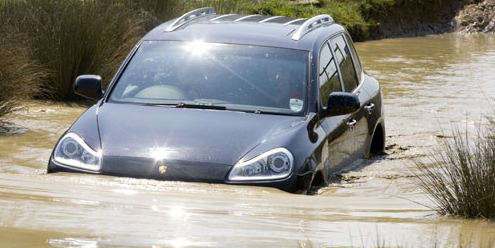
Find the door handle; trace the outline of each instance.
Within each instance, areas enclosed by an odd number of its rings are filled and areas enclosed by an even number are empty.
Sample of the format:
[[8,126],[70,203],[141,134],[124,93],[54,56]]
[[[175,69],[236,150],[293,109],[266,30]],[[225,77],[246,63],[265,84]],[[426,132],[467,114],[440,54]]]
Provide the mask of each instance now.
[[374,103],[370,103],[368,104],[364,107],[365,109],[368,113],[368,114],[372,114],[375,108],[375,107]]
[[354,128],[357,122],[355,119],[350,119],[352,120],[350,120],[346,123],[352,130]]

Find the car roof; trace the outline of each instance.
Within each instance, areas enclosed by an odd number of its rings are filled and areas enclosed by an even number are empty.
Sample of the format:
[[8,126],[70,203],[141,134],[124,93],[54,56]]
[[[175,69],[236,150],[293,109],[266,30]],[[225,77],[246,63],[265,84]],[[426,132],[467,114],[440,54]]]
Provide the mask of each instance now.
[[[334,23],[330,16],[326,16],[331,20],[324,23],[319,23],[304,34],[298,40],[294,40],[293,36],[304,24],[309,19],[299,19],[290,17],[278,16],[254,15],[243,15],[235,14],[217,15],[213,13],[211,14],[197,17],[184,21],[180,19],[187,15],[169,21],[162,24],[155,28],[142,38],[145,40],[201,41],[205,42],[235,44],[241,44],[276,47],[312,51],[317,41],[324,39],[334,33],[345,30],[342,26]],[[180,25],[174,26],[177,22],[182,22]],[[203,8],[208,9],[214,10],[210,8]]]

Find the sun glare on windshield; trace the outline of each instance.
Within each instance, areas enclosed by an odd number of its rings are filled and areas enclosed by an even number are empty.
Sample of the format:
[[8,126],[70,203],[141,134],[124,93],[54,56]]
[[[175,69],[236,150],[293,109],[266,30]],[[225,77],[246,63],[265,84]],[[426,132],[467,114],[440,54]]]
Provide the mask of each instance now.
[[201,55],[205,53],[213,48],[213,45],[210,43],[206,43],[203,41],[196,41],[192,42],[187,42],[184,47],[185,50],[196,56]]
[[[257,46],[230,44],[210,43],[199,39],[191,42],[175,41],[143,42],[120,78],[118,83],[111,96],[112,101],[149,104],[167,104],[177,107],[190,107],[219,110],[257,112],[290,115],[304,115],[307,75],[308,52],[299,50]],[[157,158],[167,156],[156,150],[152,157]]]

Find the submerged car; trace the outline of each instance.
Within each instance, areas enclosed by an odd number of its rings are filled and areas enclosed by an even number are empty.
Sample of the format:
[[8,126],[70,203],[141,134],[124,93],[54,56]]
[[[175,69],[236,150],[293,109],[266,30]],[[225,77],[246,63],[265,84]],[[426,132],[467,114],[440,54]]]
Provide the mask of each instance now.
[[47,172],[79,172],[152,179],[267,186],[291,192],[304,191],[311,187],[326,184],[333,173],[343,169],[357,159],[384,150],[385,132],[380,85],[377,80],[365,73],[349,34],[328,15],[320,15],[306,20],[280,16],[242,15],[235,14],[217,15],[213,8],[202,8],[160,25],[145,35],[126,58],[105,92],[102,91],[101,77],[96,75],[81,75],[75,81],[75,93],[99,101],[87,110],[62,136],[52,152]]

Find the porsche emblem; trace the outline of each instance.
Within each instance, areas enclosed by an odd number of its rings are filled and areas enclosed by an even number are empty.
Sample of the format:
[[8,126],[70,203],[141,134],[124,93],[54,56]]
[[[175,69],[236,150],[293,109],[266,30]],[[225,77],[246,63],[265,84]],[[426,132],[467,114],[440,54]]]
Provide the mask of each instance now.
[[166,166],[163,164],[159,166],[158,169],[159,173],[163,175],[164,174],[165,174],[167,170],[167,166]]

